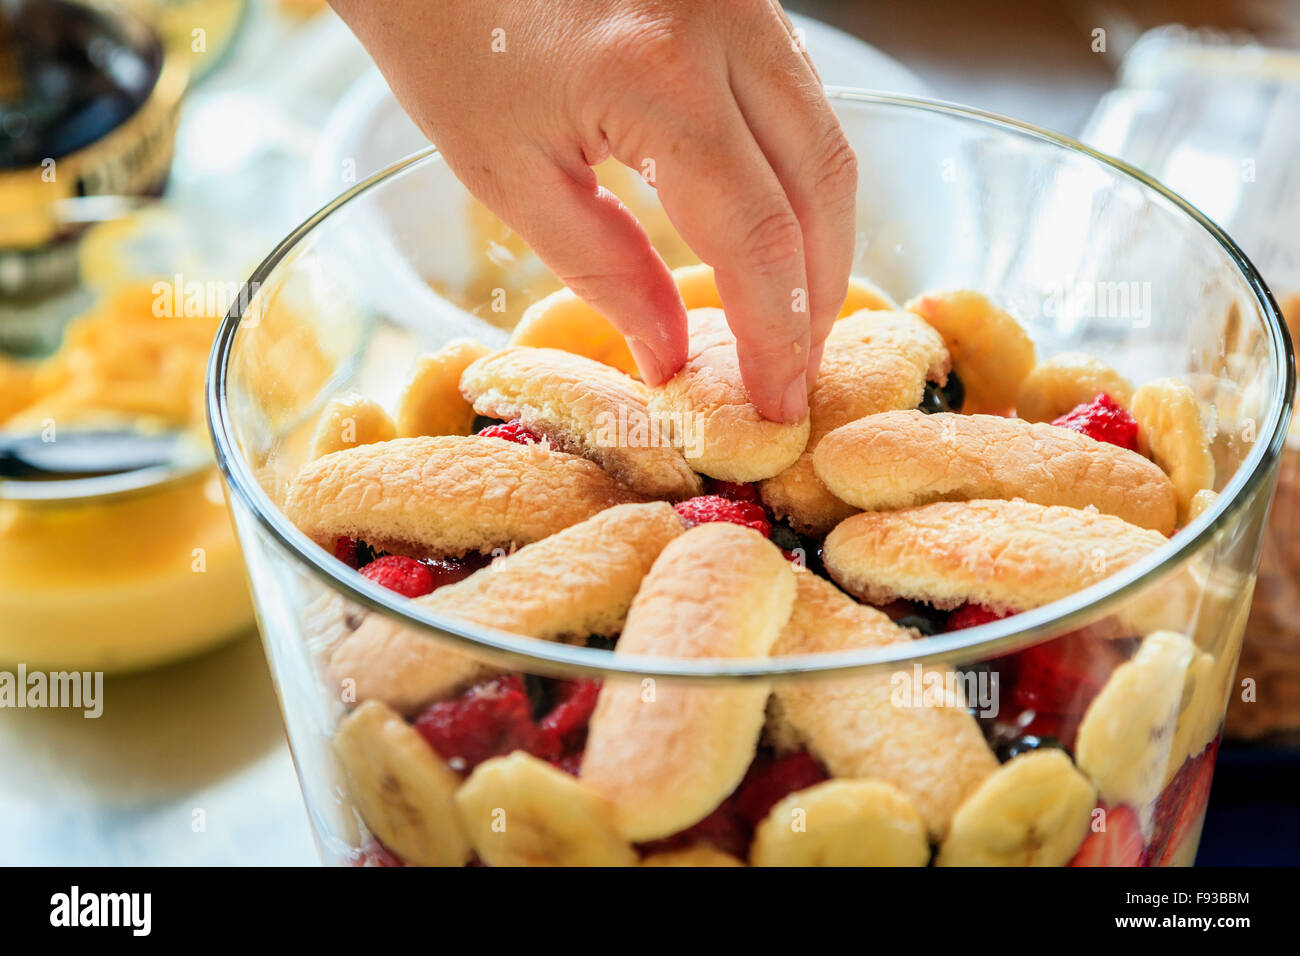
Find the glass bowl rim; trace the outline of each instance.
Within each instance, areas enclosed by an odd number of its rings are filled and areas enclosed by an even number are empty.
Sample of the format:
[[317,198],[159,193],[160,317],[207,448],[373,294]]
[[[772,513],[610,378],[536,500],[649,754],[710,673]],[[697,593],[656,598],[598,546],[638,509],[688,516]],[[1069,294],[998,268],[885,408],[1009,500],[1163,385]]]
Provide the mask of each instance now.
[[[681,659],[628,654],[525,637],[422,611],[412,602],[355,573],[304,535],[274,506],[238,452],[226,394],[228,368],[244,305],[254,297],[241,293],[222,322],[213,345],[207,374],[208,419],[219,464],[231,493],[282,548],[334,592],[425,636],[523,670],[714,682],[829,677],[908,665],[994,657],[1045,640],[1081,625],[1176,570],[1237,513],[1268,476],[1285,442],[1295,384],[1295,367],[1289,334],[1272,294],[1244,252],[1196,207],[1140,170],[1062,134],[998,114],[940,100],[828,86],[827,94],[834,103],[912,110],[1046,144],[1091,160],[1155,194],[1211,235],[1234,263],[1265,317],[1273,371],[1282,388],[1273,394],[1265,424],[1246,458],[1210,508],[1158,550],[1121,571],[1058,601],[983,625],[883,647],[763,659]],[[410,170],[442,159],[433,145],[386,167],[345,191],[298,226],[269,253],[244,285],[259,290],[279,264],[292,254],[325,220],[363,194]]]

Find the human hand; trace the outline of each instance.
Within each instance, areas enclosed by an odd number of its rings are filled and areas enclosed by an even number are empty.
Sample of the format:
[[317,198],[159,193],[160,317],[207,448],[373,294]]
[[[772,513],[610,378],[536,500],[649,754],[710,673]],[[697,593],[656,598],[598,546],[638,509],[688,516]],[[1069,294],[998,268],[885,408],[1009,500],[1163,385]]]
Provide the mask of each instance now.
[[686,312],[667,268],[632,213],[598,183],[591,167],[611,156],[648,176],[676,230],[700,258],[714,267],[719,291],[738,344],[741,371],[752,402],[769,419],[798,422],[807,412],[807,387],[815,376],[825,338],[844,299],[853,251],[857,160],[822,92],[817,76],[776,0],[474,0],[333,0],[333,5],[366,45],[404,107],[467,188],[528,243],[562,281],[620,328],[647,383],[660,384],[682,367],[687,351]]

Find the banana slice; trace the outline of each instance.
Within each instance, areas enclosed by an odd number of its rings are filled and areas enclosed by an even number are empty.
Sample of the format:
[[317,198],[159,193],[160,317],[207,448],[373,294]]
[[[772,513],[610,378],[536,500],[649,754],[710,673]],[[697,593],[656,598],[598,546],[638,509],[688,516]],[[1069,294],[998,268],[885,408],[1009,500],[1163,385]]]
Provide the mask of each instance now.
[[650,855],[641,861],[640,866],[645,867],[743,867],[745,863],[731,855],[706,844],[699,844],[681,850],[667,851]]
[[492,758],[478,766],[455,795],[455,802],[460,818],[480,858],[491,866],[633,866],[638,858],[631,845],[614,833],[608,804],[572,776],[520,750],[507,756]]
[[[639,376],[639,371],[622,335],[610,321],[566,288],[545,297],[527,308],[510,337],[509,344],[563,350],[612,366],[634,377]],[[672,273],[687,310],[704,307],[721,308],[722,303],[717,290],[712,266],[697,264],[678,268]]]
[[869,280],[857,277],[850,277],[845,301],[838,314],[839,318],[847,317],[863,310],[880,311],[898,311],[899,306],[889,295]]
[[1179,509],[1179,526],[1186,526],[1195,495],[1202,490],[1212,488],[1215,478],[1215,466],[1199,407],[1191,390],[1184,384],[1174,379],[1166,378],[1144,384],[1134,393],[1130,410],[1139,427],[1139,450],[1158,464],[1169,476],[1175,487]]
[[1217,501],[1218,493],[1206,488],[1198,491],[1191,498],[1187,511],[1185,523],[1189,523],[1211,508]]
[[791,794],[775,805],[757,828],[751,850],[751,863],[756,866],[774,867],[795,866],[925,866],[930,855],[925,825],[918,810],[906,796],[889,784],[875,780],[834,779]]
[[959,807],[936,861],[938,866],[1062,866],[1072,858],[1088,833],[1097,793],[1091,783],[1077,770],[1063,750],[1045,749],[1021,754],[999,768]]
[[487,346],[471,339],[455,339],[436,352],[420,356],[416,360],[407,382],[399,399],[395,417],[398,434],[403,437],[454,435],[470,435],[475,418],[475,411],[459,390],[459,379],[468,365],[491,352]]
[[698,308],[722,308],[722,302],[717,287],[713,268],[705,264],[695,264],[677,268],[671,272],[687,310]]
[[390,440],[396,437],[396,430],[392,420],[384,409],[375,402],[358,395],[332,399],[322,412],[313,434],[307,455],[312,460],[339,450]]
[[1185,678],[1196,654],[1196,646],[1184,635],[1170,631],[1158,631],[1146,637],[1134,657],[1117,668],[1085,713],[1077,735],[1076,756],[1079,767],[1097,784],[1102,798],[1108,805],[1128,804],[1143,814],[1162,789],[1170,762],[1182,763],[1174,750],[1177,721],[1183,705]]
[[1060,353],[1037,365],[1021,383],[1016,403],[1017,416],[1032,422],[1051,421],[1082,404],[1093,401],[1098,393],[1105,393],[1121,406],[1128,407],[1133,395],[1133,386],[1113,369],[1093,356],[1077,352]]
[[[1200,753],[1217,732],[1217,718],[1222,716],[1222,701],[1219,689],[1214,682],[1216,671],[1215,660],[1212,654],[1199,652],[1187,667],[1170,756],[1163,781],[1166,785],[1178,772],[1185,760]],[[1207,728],[1214,726],[1216,730],[1207,736]]]
[[953,367],[965,387],[964,413],[1005,415],[1015,404],[1021,383],[1035,365],[1035,351],[1032,342],[1016,319],[977,292],[962,290],[921,295],[908,302],[904,309],[918,314],[939,332],[951,357]]
[[509,339],[511,345],[561,349],[614,367],[632,376],[639,376],[639,371],[623,337],[611,322],[565,287],[535,302],[525,310]]
[[408,864],[427,866],[460,866],[470,858],[470,846],[456,817],[453,797],[460,782],[459,776],[446,765],[421,736],[394,711],[379,701],[366,701],[342,722],[334,740],[338,755],[351,783],[351,795],[361,817],[378,838]]

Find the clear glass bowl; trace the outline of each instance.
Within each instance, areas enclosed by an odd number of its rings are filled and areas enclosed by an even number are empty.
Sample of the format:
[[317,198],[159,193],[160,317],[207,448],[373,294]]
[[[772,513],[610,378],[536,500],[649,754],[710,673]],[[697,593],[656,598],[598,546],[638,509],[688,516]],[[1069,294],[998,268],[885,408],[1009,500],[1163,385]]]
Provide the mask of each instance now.
[[[1108,698],[1085,767],[1101,791],[1078,862],[1153,865],[1192,861],[1253,584],[1261,524],[1272,494],[1294,386],[1291,347],[1268,291],[1247,259],[1209,220],[1142,174],[1054,134],[953,105],[837,90],[831,100],[859,157],[858,246],[854,270],[901,301],[926,289],[975,288],[1005,303],[1023,321],[1043,356],[1066,350],[1089,351],[1137,382],[1173,375],[1193,388],[1213,437],[1218,499],[1158,551],[1063,600],[993,623],[888,647],[759,660],[665,659],[523,638],[432,615],[352,571],[297,530],[278,508],[325,402],[354,391],[390,404],[415,355],[463,334],[500,344],[519,309],[557,286],[533,255],[473,201],[433,150],[407,159],[345,194],[290,235],[251,277],[247,308],[233,308],[218,337],[209,372],[210,418],[305,798],[327,863],[470,861],[463,813],[450,795],[465,768],[433,762],[403,721],[367,704],[361,721],[351,689],[325,677],[324,663],[342,638],[374,616],[565,696],[579,680],[666,687],[696,700],[757,683],[784,694],[830,688],[859,698],[922,665],[973,678],[972,693],[1000,679],[998,716],[978,718],[991,746],[1022,733],[1072,736],[1103,693]],[[580,799],[550,773],[511,765],[500,808],[527,847],[499,851],[512,838],[479,826],[472,845],[486,861],[551,860],[544,847],[585,832]],[[692,260],[636,175],[605,170],[616,191],[641,215],[671,266]],[[1022,785],[966,794],[958,808],[966,832],[1024,817]],[[999,862],[1066,862],[1084,838],[1076,818],[1069,835],[1031,833],[997,857]],[[1042,659],[1073,661],[1067,679],[1037,684],[1032,708],[1016,695],[1032,649]],[[878,770],[919,802],[945,768],[911,778],[896,758]],[[1173,669],[1147,666],[1161,631],[1174,631],[1186,653]],[[942,863],[969,860],[941,840],[954,815],[925,821]],[[859,829],[840,841],[848,861],[871,860],[873,833]],[[798,773],[763,750],[749,777]],[[632,861],[620,836],[610,856],[561,856],[560,861]],[[1034,813],[1052,814],[1071,801],[1050,788]],[[746,853],[733,818],[729,837],[713,837],[739,857]],[[780,721],[770,721],[763,744],[780,742]],[[1053,846],[1045,855],[1026,847],[1036,840]],[[716,854],[685,857],[716,864]]]

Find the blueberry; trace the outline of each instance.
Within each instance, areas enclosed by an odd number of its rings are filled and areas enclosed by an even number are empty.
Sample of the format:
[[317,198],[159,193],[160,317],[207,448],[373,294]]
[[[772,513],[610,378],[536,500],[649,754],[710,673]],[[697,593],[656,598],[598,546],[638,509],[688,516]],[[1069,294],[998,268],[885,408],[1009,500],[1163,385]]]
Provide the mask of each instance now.
[[1039,749],[1056,749],[1065,750],[1064,746],[1056,737],[1047,736],[1023,735],[1012,739],[1000,742],[996,748],[997,757],[1002,762],[1006,762],[1018,755]]
[[964,385],[954,371],[948,374],[946,385],[941,386],[935,382],[927,382],[918,409],[927,414],[933,414],[943,412],[960,412],[964,401],[965,394]]
[[476,434],[486,428],[495,425],[502,424],[503,420],[482,415],[477,415],[474,420],[471,430],[471,434]]
[[792,551],[802,546],[800,536],[788,526],[781,524],[773,524],[771,530],[771,541],[783,550],[788,550]]
[[586,639],[585,646],[591,648],[595,648],[605,650],[613,650],[618,638],[598,635],[591,635]]
[[918,631],[923,636],[931,636],[940,632],[935,622],[924,616],[914,614],[906,615],[895,620],[896,625],[903,628],[912,628]]

